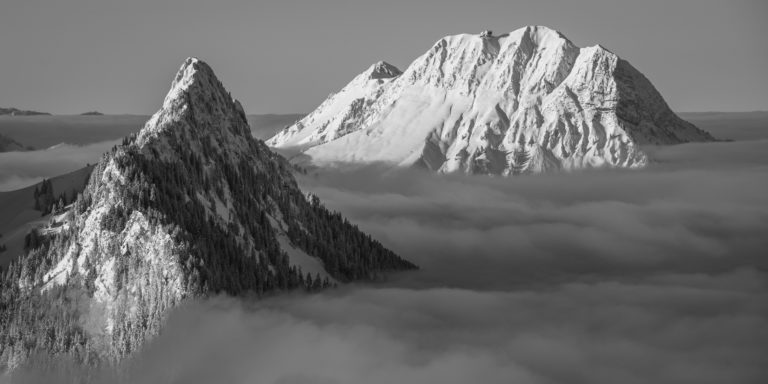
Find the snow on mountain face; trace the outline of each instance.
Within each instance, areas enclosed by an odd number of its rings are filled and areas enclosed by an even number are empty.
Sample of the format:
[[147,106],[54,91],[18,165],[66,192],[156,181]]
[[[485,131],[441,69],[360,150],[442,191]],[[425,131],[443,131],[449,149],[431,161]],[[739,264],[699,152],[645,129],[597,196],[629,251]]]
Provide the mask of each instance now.
[[645,144],[670,144],[713,139],[710,135],[677,117],[649,81],[628,63],[601,46],[579,48],[558,32],[545,27],[526,27],[505,35],[459,35],[443,38],[399,75],[395,68],[386,72],[392,75],[379,80],[370,76],[371,69],[356,78],[337,94],[331,96],[311,114],[268,140],[266,144],[279,148],[297,147],[317,165],[382,162],[400,166],[420,166],[440,172],[459,172],[507,175],[528,172],[603,166],[638,167],[647,163],[647,157],[637,146]]
[[331,141],[359,129],[366,122],[360,119],[375,101],[381,96],[387,84],[402,73],[396,67],[384,62],[380,62],[373,65],[361,74],[356,77],[340,92],[332,95],[318,108],[299,122],[278,133],[271,140],[275,142],[279,141],[292,145],[311,145]]
[[[159,331],[168,310],[188,298],[213,293],[237,294],[301,288],[316,289],[338,282],[374,278],[384,271],[415,268],[336,214],[327,211],[316,197],[306,196],[298,189],[289,164],[252,137],[241,105],[229,95],[208,65],[196,59],[188,59],[179,71],[160,110],[147,122],[142,130],[105,155],[93,171],[85,191],[67,212],[57,215],[46,229],[29,238],[27,254],[11,265],[4,279],[0,308],[20,308],[13,317],[0,317],[0,368],[13,368],[29,354],[51,347],[45,328],[56,322],[57,345],[48,352],[69,354],[80,362],[127,356]],[[17,343],[15,330],[24,325],[25,343]],[[370,75],[387,74],[387,66],[376,67]],[[71,309],[63,298],[79,297]],[[75,312],[71,317],[61,315],[61,307]],[[45,307],[57,307],[55,314],[46,312]]]

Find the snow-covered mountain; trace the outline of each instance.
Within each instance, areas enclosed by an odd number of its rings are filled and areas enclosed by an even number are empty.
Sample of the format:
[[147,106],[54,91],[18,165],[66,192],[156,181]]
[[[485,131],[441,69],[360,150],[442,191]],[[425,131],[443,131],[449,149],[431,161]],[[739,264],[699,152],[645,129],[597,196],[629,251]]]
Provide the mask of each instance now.
[[300,121],[278,133],[266,142],[272,147],[299,150],[316,165],[340,163],[382,163],[400,166],[422,166],[435,171],[507,175],[528,172],[603,166],[640,167],[648,161],[638,146],[646,144],[670,144],[713,139],[710,135],[676,116],[647,78],[628,63],[600,45],[580,49],[556,30],[530,26],[497,37],[487,31],[479,35],[457,35],[443,38],[402,72],[383,62],[374,65]]
[[374,278],[384,271],[415,268],[413,264],[403,260],[341,217],[325,209],[316,197],[304,195],[297,186],[289,164],[260,141],[253,139],[242,106],[229,95],[208,65],[190,57],[181,67],[161,108],[137,135],[130,136],[98,162],[83,193],[65,210],[56,212],[47,228],[31,233],[26,240],[27,252],[6,270],[0,293],[0,367],[12,369],[29,357],[42,352],[68,356],[82,363],[118,359],[138,349],[146,339],[158,333],[168,310],[189,298],[218,293],[238,294],[302,288],[315,290],[338,282]]

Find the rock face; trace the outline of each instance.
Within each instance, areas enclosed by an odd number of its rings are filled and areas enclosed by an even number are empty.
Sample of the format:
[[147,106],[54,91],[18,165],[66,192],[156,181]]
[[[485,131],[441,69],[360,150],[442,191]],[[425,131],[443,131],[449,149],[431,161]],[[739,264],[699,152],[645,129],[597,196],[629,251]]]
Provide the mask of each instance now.
[[627,62],[601,46],[579,48],[558,32],[545,27],[526,27],[504,35],[456,35],[441,39],[426,53],[417,59],[401,74],[391,65],[379,63],[359,76],[306,117],[268,140],[267,144],[274,147],[299,149],[317,165],[340,163],[383,163],[401,166],[422,166],[438,172],[460,172],[503,175],[600,166],[637,167],[645,165],[648,159],[637,146],[647,144],[668,144],[712,140],[712,136],[677,117],[649,81]]
[[187,299],[213,293],[242,294],[294,289],[317,289],[340,282],[378,277],[383,271],[416,268],[358,230],[338,214],[327,211],[315,197],[303,194],[297,186],[288,163],[252,137],[241,105],[229,95],[208,65],[196,59],[188,59],[179,71],[161,108],[146,124],[142,130],[105,155],[93,171],[87,187],[67,211],[58,213],[45,230],[31,234],[27,242],[28,253],[7,269],[3,282],[0,324],[0,363],[10,370],[41,351],[68,355],[80,362],[117,360],[130,354],[160,330],[167,311]]

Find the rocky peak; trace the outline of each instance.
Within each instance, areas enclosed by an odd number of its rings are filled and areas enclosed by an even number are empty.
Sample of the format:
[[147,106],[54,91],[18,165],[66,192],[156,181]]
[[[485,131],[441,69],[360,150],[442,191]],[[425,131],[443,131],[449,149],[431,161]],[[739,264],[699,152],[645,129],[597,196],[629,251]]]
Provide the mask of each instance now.
[[236,141],[251,136],[246,116],[241,104],[230,95],[208,64],[196,58],[188,58],[184,62],[177,73],[165,98],[161,109],[152,116],[139,133],[138,142],[141,146],[164,130],[169,129],[177,130],[182,135],[197,137],[200,132],[185,132],[190,129],[207,130],[216,137],[224,138],[229,137],[228,141]]
[[554,29],[541,26],[528,26],[503,35],[465,34],[444,37],[418,58],[399,76],[370,89],[353,81],[339,94],[364,96],[329,98],[314,112],[268,141],[273,147],[301,146],[306,159],[316,164],[355,163],[387,163],[397,166],[421,166],[441,172],[487,173],[504,175],[601,166],[642,167],[648,159],[638,146],[644,144],[672,144],[689,141],[712,140],[711,136],[677,117],[647,78],[615,54],[599,45],[581,49]]
[[564,41],[570,43],[570,41],[562,34],[558,31],[545,26],[526,26],[510,33],[509,36],[513,38],[519,36],[524,41],[530,42],[536,46],[559,45]]
[[369,79],[384,79],[393,78],[398,76],[402,73],[399,69],[392,65],[388,63],[383,61],[379,61],[371,66],[365,73],[369,73]]

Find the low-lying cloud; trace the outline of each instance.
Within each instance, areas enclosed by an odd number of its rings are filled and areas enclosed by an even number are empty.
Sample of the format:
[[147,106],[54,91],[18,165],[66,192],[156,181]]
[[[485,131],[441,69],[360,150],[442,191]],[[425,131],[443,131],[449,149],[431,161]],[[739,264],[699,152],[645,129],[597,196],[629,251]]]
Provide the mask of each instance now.
[[622,276],[674,271],[681,272],[706,273],[741,267],[767,267],[764,253],[768,246],[768,194],[768,141],[685,145],[651,149],[657,161],[644,171],[595,171],[522,177],[514,179],[433,175],[417,172],[390,172],[369,168],[351,172],[325,172],[304,179],[305,187],[317,193],[329,207],[338,210],[392,248],[423,267],[421,274],[407,276],[413,282],[466,287],[509,287],[546,280],[580,278],[593,274],[600,276]]
[[45,178],[49,178],[73,171],[84,167],[87,163],[94,164],[113,146],[120,143],[120,139],[83,145],[60,144],[49,149],[23,152],[8,152],[0,153],[0,191],[9,191],[19,189],[38,182]]
[[420,265],[421,270],[393,276],[384,284],[348,286],[311,295],[283,295],[260,301],[216,298],[188,305],[171,316],[166,330],[134,364],[131,381],[143,383],[533,383],[765,383],[768,375],[768,208],[768,141],[684,145],[647,149],[656,161],[644,171],[595,171],[519,177],[511,179],[434,175],[413,171],[392,171],[374,167],[342,172],[323,170],[302,178],[301,185],[398,253]]
[[166,331],[135,364],[130,382],[163,383],[509,383],[758,383],[766,377],[766,346],[768,342],[768,298],[764,274],[749,268],[716,275],[693,275],[659,274],[651,278],[616,281],[570,282],[540,289],[478,290],[443,288],[351,287],[315,295],[275,298],[255,303],[219,297],[181,309],[171,318]]

